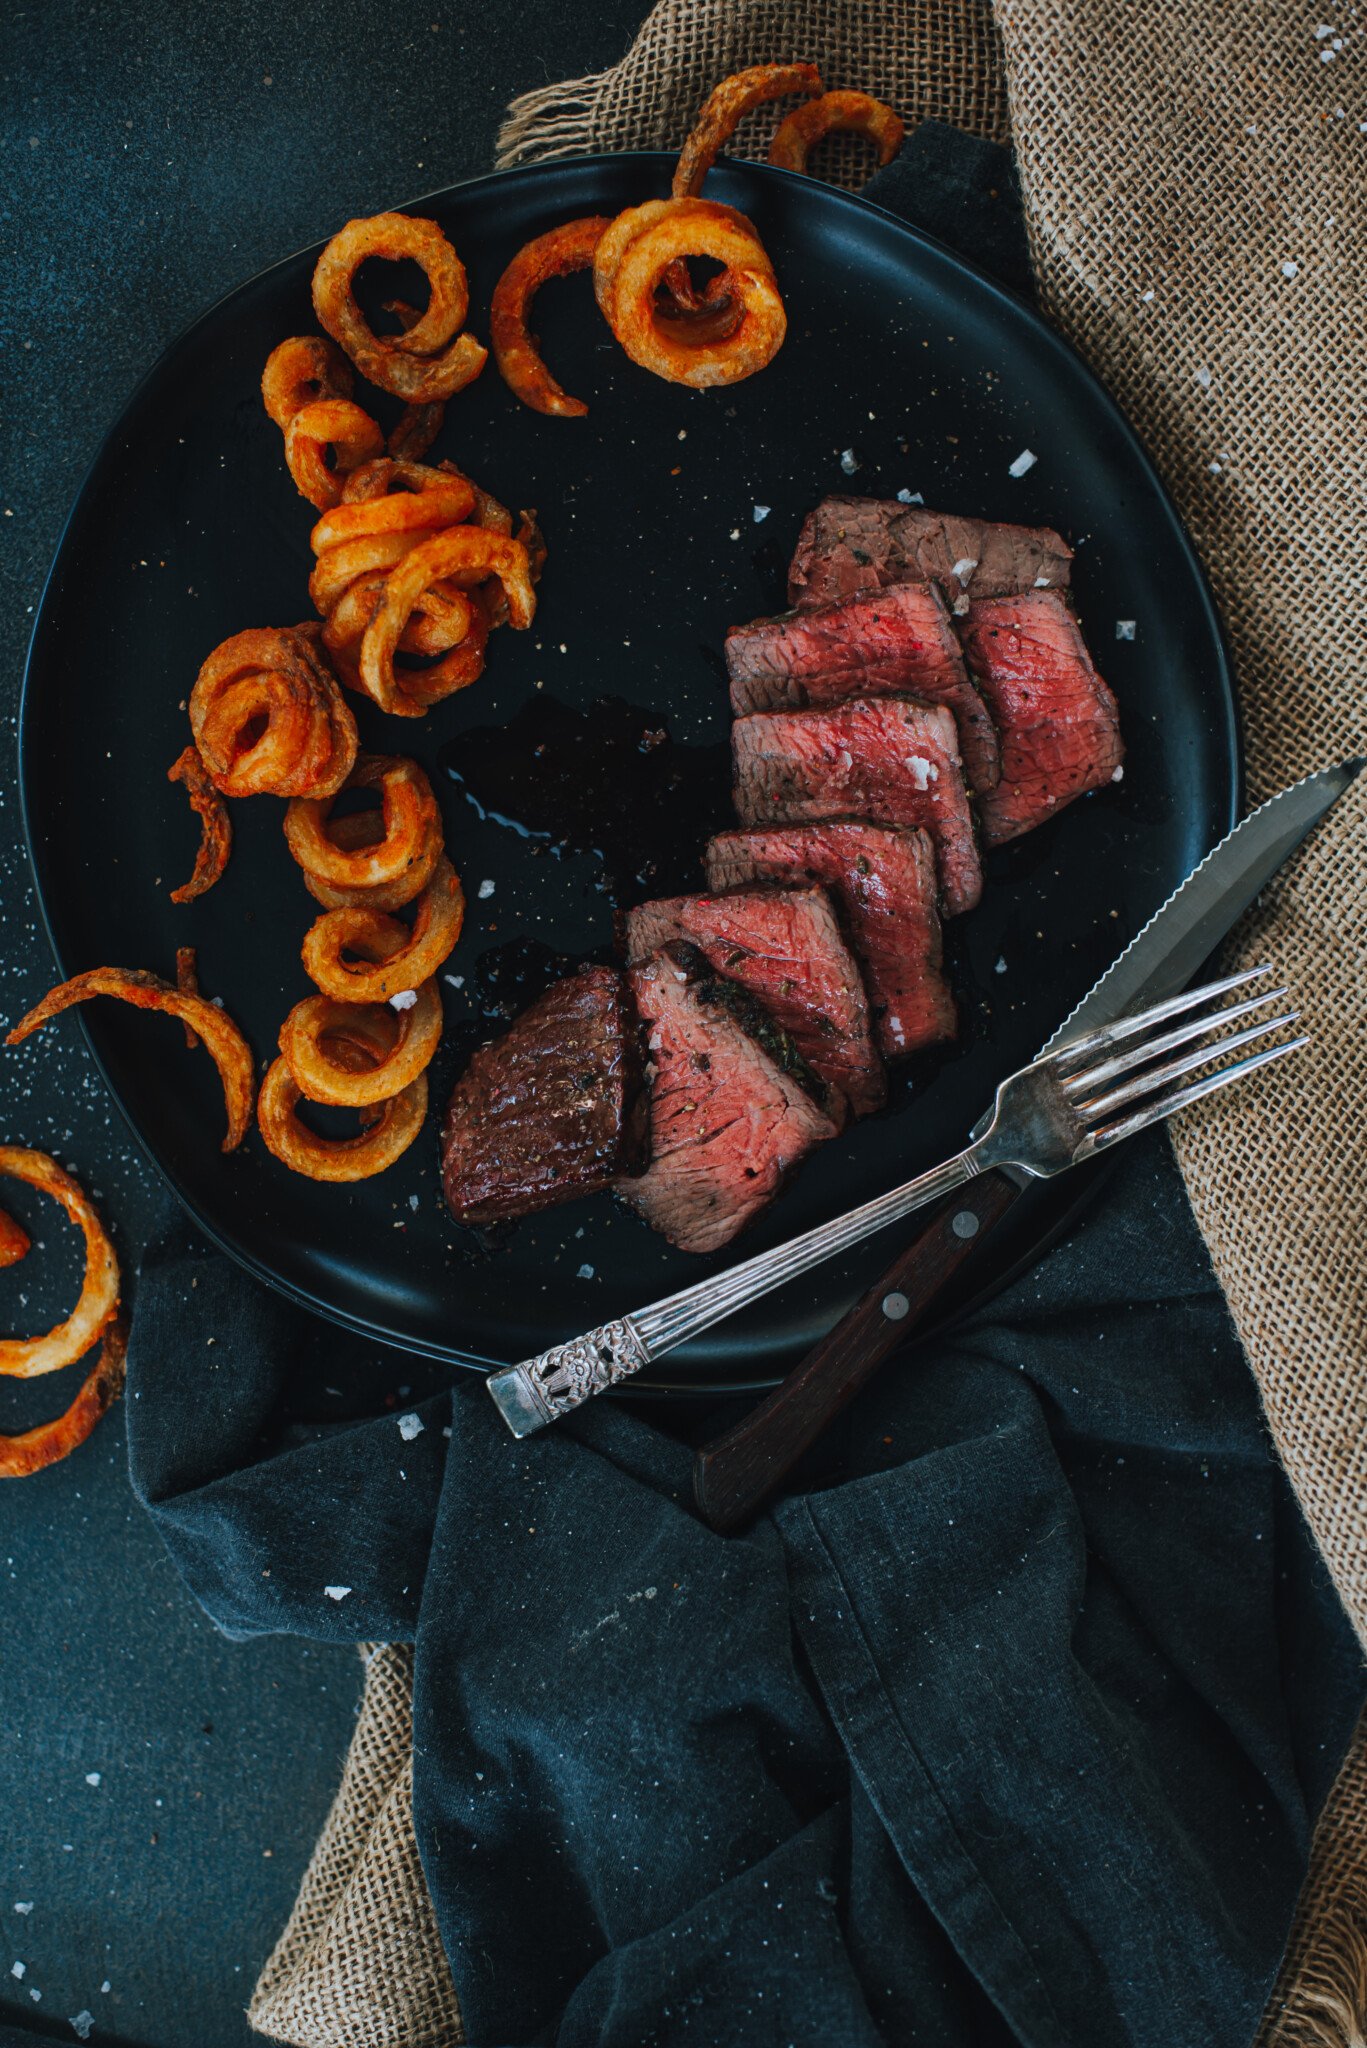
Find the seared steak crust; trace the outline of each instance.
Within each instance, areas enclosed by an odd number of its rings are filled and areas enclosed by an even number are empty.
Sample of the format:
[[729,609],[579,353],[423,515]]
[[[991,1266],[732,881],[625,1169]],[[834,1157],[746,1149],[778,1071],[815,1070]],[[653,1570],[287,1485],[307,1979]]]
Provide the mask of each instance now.
[[849,819],[806,825],[773,826],[719,834],[708,844],[706,860],[709,886],[725,890],[756,881],[806,881],[823,883],[833,896],[865,978],[877,1041],[885,1057],[895,1058],[954,1036],[957,1028],[955,1005],[945,977],[933,846],[925,831]]
[[902,692],[945,705],[954,714],[967,781],[975,793],[992,788],[999,773],[995,727],[965,668],[945,598],[933,583],[906,583],[892,588],[858,593],[832,604],[806,608],[730,630],[725,646],[734,714],[828,704],[850,697]]
[[475,1051],[451,1095],[444,1121],[441,1146],[443,1188],[454,1215],[465,1224],[486,1224],[538,1210],[609,1185],[643,1164],[647,1121],[638,1033],[623,977],[610,967],[594,966],[553,985],[496,1040]]
[[628,912],[625,924],[628,962],[636,965],[671,942],[690,941],[701,949],[715,970],[749,990],[793,1039],[815,1073],[833,1091],[841,1110],[846,1102],[857,1116],[882,1106],[886,1096],[886,1077],[871,1035],[867,997],[860,969],[843,935],[831,899],[823,887],[754,886],[714,895],[656,900]]
[[934,840],[943,908],[950,915],[972,908],[981,896],[982,876],[970,808],[963,780],[954,721],[948,710],[905,697],[854,698],[829,708],[757,714],[737,720],[733,727],[734,801],[742,825],[813,822],[854,815],[885,823],[922,826]]
[[797,607],[826,604],[856,592],[907,582],[938,583],[957,610],[964,597],[989,597],[1042,587],[1066,588],[1070,579],[1072,552],[1056,532],[939,513],[898,501],[839,496],[825,499],[809,515],[801,531],[789,573],[789,601]]
[[784,1033],[741,986],[713,973],[697,947],[672,945],[629,971],[629,980],[646,1030],[649,1065],[652,1162],[645,1174],[619,1183],[619,1191],[649,1222],[682,1249],[710,1253],[729,1243],[774,1197],[788,1174],[815,1145],[834,1135],[836,1127],[812,1093],[821,1087]]
[[1002,775],[998,786],[983,799],[981,810],[984,838],[996,845],[1024,833],[1082,794],[1119,779],[1124,752],[1115,697],[1094,669],[1071,609],[1057,592],[1041,590],[973,603],[963,624],[965,653],[998,725],[1002,743]]

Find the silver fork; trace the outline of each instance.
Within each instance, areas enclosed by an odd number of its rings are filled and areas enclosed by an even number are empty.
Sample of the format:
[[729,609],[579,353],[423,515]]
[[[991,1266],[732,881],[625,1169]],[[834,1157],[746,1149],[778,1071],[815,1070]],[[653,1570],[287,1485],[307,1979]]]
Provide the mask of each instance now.
[[891,1191],[719,1274],[489,1377],[488,1387],[514,1436],[526,1436],[807,1270],[994,1167],[1012,1167],[1034,1178],[1050,1178],[1308,1043],[1303,1035],[1250,1052],[1246,1049],[1298,1020],[1294,1010],[1248,1023],[1224,1036],[1229,1026],[1287,995],[1285,987],[1270,988],[1221,1008],[1219,999],[1271,974],[1264,966],[1207,984],[1091,1032],[1041,1056],[998,1086],[992,1118],[980,1138],[954,1158]]

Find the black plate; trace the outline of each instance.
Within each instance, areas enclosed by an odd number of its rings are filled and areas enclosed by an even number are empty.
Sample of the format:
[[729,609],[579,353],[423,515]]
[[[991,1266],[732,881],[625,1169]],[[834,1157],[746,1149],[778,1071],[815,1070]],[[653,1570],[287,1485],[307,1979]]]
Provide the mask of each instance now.
[[[789,340],[769,371],[728,391],[694,395],[634,369],[605,332],[583,277],[547,288],[536,310],[548,361],[593,408],[586,421],[548,421],[518,406],[492,369],[453,403],[440,444],[507,503],[538,507],[551,554],[533,631],[497,635],[485,679],[420,722],[361,715],[363,745],[415,753],[437,779],[439,749],[464,730],[509,717],[541,688],[579,706],[607,691],[660,712],[685,743],[724,740],[728,720],[719,656],[725,626],[781,604],[782,569],[803,513],[827,491],[916,492],[933,506],[1058,526],[1077,548],[1076,597],[1086,635],[1119,698],[1129,753],[1125,781],[989,860],[984,905],[951,931],[967,1031],[952,1056],[912,1063],[889,1110],[826,1147],[744,1245],[756,1250],[868,1197],[959,1148],[999,1077],[1025,1061],[1235,816],[1238,749],[1227,663],[1207,587],[1169,500],[1119,412],[1070,350],[1023,304],[893,217],[804,178],[737,164],[715,175],[716,196],[751,213],[775,261],[790,314]],[[177,943],[197,944],[205,990],[221,995],[264,1056],[290,1006],[309,990],[297,952],[314,907],[283,844],[278,802],[235,805],[236,848],[226,881],[198,904],[177,909],[167,891],[189,873],[196,835],[186,802],[164,773],[186,738],[184,702],[202,657],[231,631],[307,617],[310,509],[295,495],[257,389],[265,355],[286,334],[311,331],[311,250],[279,264],[222,301],[162,357],[100,452],[72,515],[37,619],[22,704],[22,773],[29,837],[50,934],[63,975],[106,961],[172,971]],[[260,1277],[336,1321],[459,1364],[511,1360],[700,1277],[708,1264],[677,1252],[605,1197],[529,1219],[491,1251],[454,1229],[439,1200],[434,1115],[423,1138],[387,1175],[348,1190],[293,1177],[255,1140],[225,1159],[217,1082],[207,1057],[183,1049],[179,1029],[104,1003],[81,1013],[98,1061],[130,1125],[202,1228]],[[440,1103],[471,1025],[469,972],[484,950],[527,935],[574,954],[610,941],[610,910],[591,854],[557,862],[441,784],[449,847],[472,903],[446,996],[449,1037],[432,1075]],[[637,155],[553,164],[473,182],[418,203],[450,233],[472,274],[472,329],[485,335],[491,287],[514,249],[558,219],[616,210],[666,189],[668,158]],[[672,1382],[762,1383],[832,1323],[895,1249],[878,1238],[671,1359]],[[982,1263],[980,1288],[1044,1239],[1072,1196],[1066,1181],[1018,1203],[1015,1237]],[[1018,480],[1009,465],[1027,446],[1039,460]]]

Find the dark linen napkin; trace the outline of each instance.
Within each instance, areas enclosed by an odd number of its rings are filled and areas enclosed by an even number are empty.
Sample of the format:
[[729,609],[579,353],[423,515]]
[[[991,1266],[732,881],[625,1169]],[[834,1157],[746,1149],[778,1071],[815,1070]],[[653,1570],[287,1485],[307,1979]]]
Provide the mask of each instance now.
[[[419,1845],[471,2043],[682,2044],[977,2042],[1239,2044],[1250,2039],[1284,1943],[1316,1813],[1347,1745],[1364,1693],[1356,1645],[1284,1480],[1165,1140],[1137,1141],[1088,1218],[1032,1272],[945,1341],[888,1370],[854,1410],[834,1483],[783,1503],[745,1538],[718,1538],[689,1509],[689,1447],[650,1413],[602,1402],[519,1446],[475,1380],[424,1395],[417,1372],[297,1312],[177,1227],[145,1261],[129,1365],[132,1479],[196,1596],[228,1632],[416,1640],[414,1812]],[[405,1404],[375,1417],[377,1392],[410,1373]]]
[[[143,1263],[130,1356],[129,1433],[133,1481],[193,1592],[229,1634],[287,1630],[326,1640],[414,1639],[414,1814],[419,1847],[471,2043],[483,2048],[535,2041],[609,2048],[936,2043],[1239,2045],[1251,2038],[1286,1936],[1316,1814],[1345,1750],[1365,1692],[1357,1648],[1267,1440],[1254,1388],[1163,1137],[1135,1142],[1086,1219],[1027,1276],[934,1346],[892,1365],[854,1408],[813,1489],[785,1501],[746,1537],[719,1539],[690,1512],[688,1415],[603,1401],[523,1445],[509,1438],[482,1389],[323,1326],[263,1289],[175,1222]],[[1020,281],[1023,249],[1005,154],[927,126],[869,190]]]

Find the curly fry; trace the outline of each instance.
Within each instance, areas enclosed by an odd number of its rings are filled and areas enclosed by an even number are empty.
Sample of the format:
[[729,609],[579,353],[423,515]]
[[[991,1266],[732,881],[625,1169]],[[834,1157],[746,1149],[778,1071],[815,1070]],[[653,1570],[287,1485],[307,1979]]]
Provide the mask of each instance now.
[[5,1043],[14,1046],[70,1006],[104,994],[138,1007],[173,1015],[196,1030],[216,1064],[223,1087],[229,1129],[221,1147],[229,1152],[242,1142],[250,1120],[254,1088],[252,1053],[242,1032],[225,1011],[200,996],[185,993],[146,970],[101,967],[79,974],[50,991],[8,1034]]
[[119,1397],[124,1387],[127,1329],[126,1319],[119,1315],[105,1329],[99,1358],[68,1409],[59,1418],[13,1435],[0,1433],[0,1478],[26,1477],[66,1457],[90,1436],[99,1421]]
[[[481,373],[488,353],[469,333],[459,334],[468,310],[468,288],[463,264],[436,221],[388,213],[349,222],[326,246],[314,270],[313,303],[321,325],[338,342],[362,374],[379,387],[417,405],[447,399]],[[353,280],[361,265],[373,258],[414,261],[423,269],[429,284],[429,306],[405,333],[380,337],[369,327],[354,297]]]
[[194,743],[186,747],[168,771],[168,780],[185,785],[192,808],[201,819],[201,842],[197,852],[191,881],[171,891],[171,901],[182,904],[205,894],[221,878],[231,853],[232,829],[226,806]]
[[306,972],[324,994],[349,1003],[387,1002],[393,995],[415,989],[433,976],[457,944],[463,924],[465,905],[460,879],[444,854],[438,861],[431,881],[416,902],[417,917],[411,930],[393,916],[363,905],[330,910],[318,918],[305,936],[300,955]]
[[782,65],[762,65],[743,70],[721,81],[707,99],[682,150],[673,177],[671,189],[674,198],[697,196],[715,159],[746,113],[765,102],[795,94],[813,96],[822,92],[822,79],[816,66],[807,62]]
[[772,165],[798,172],[806,172],[809,151],[828,134],[839,131],[862,134],[876,145],[879,166],[887,165],[901,149],[905,135],[905,123],[890,106],[860,91],[831,91],[812,99],[783,119],[771,140],[767,159]]
[[598,242],[611,224],[609,217],[598,216],[567,221],[525,245],[512,260],[500,278],[493,295],[490,319],[491,343],[499,372],[515,395],[530,408],[547,415],[584,416],[589,410],[583,401],[569,396],[549,373],[527,328],[532,298],[546,280],[591,267]]
[[116,1253],[98,1213],[75,1179],[47,1154],[21,1147],[0,1146],[0,1176],[19,1180],[55,1198],[85,1240],[86,1264],[79,1298],[71,1314],[43,1336],[0,1339],[0,1374],[29,1378],[60,1370],[85,1354],[115,1316],[119,1305],[120,1275]]

